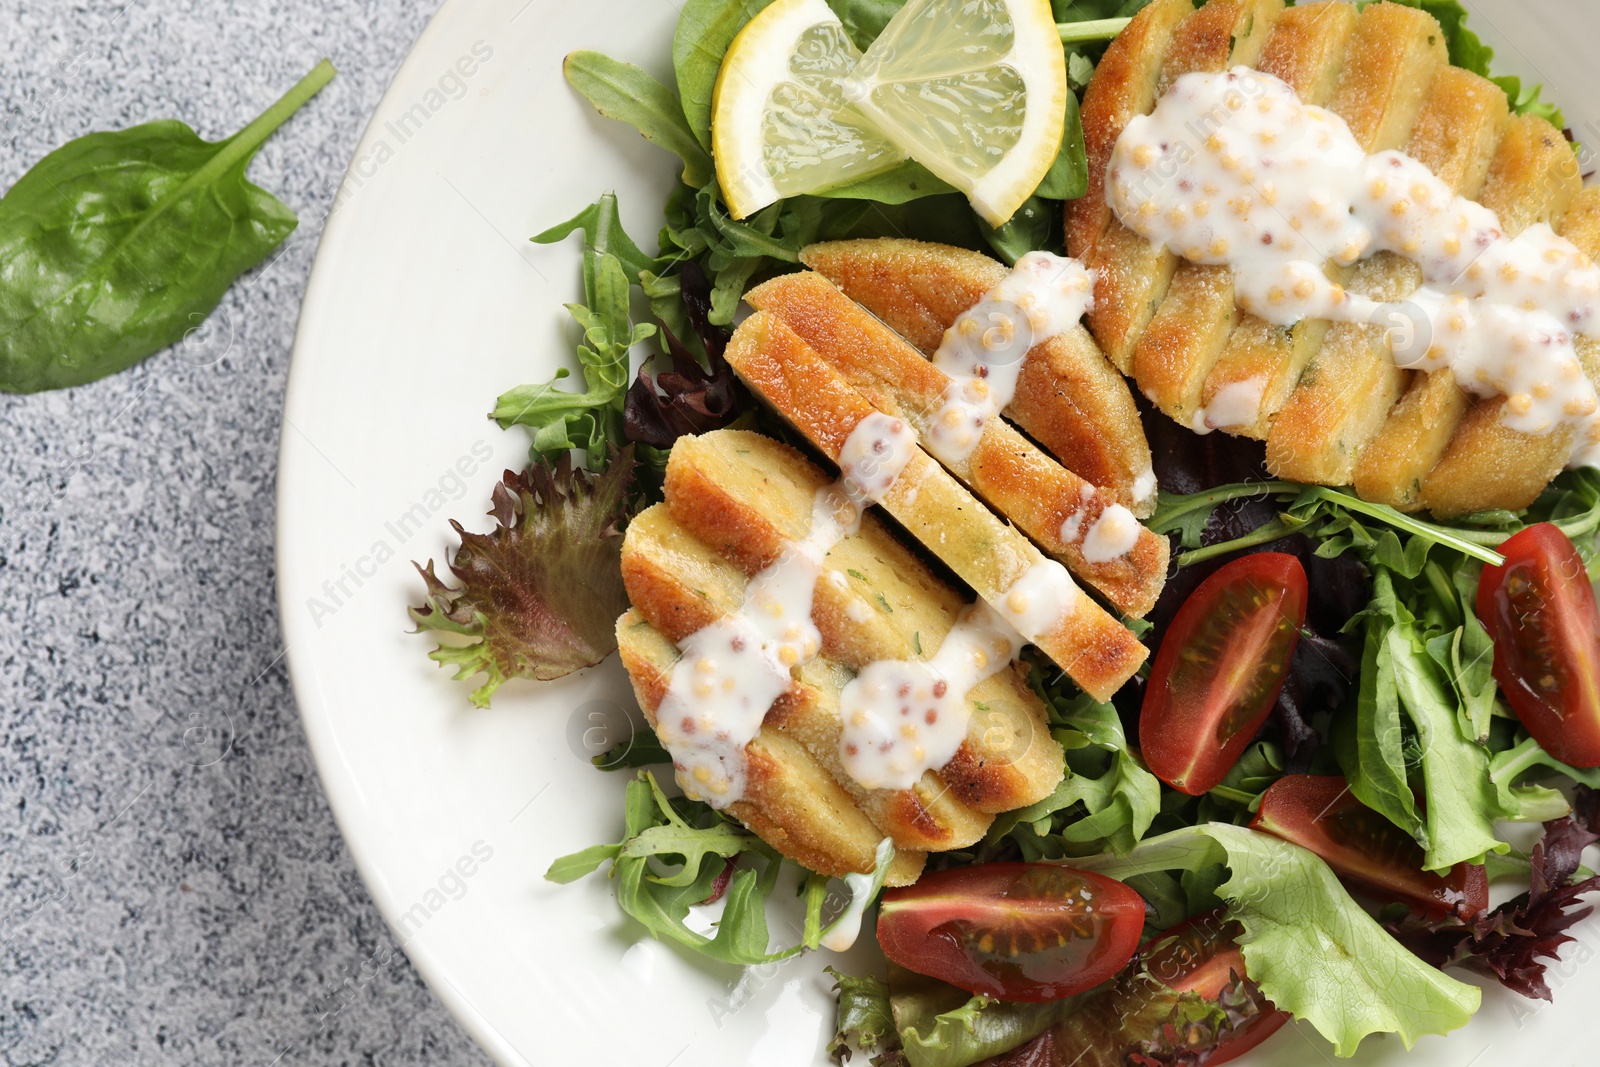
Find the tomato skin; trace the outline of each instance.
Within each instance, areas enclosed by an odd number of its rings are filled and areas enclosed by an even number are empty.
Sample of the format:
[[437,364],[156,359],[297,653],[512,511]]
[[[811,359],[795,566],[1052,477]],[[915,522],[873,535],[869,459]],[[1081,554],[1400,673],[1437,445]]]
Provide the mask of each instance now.
[[1381,899],[1398,901],[1435,916],[1453,915],[1465,920],[1483,913],[1488,905],[1487,877],[1482,864],[1459,863],[1446,874],[1423,871],[1424,851],[1408,834],[1359,801],[1350,791],[1344,778],[1289,774],[1265,791],[1250,828],[1269,833],[1313,851],[1341,876],[1358,883]]
[[1145,905],[1137,891],[1111,878],[1050,863],[1007,862],[949,869],[928,874],[911,886],[886,890],[880,905],[876,936],[886,956],[896,964],[972,992],[1009,1000],[1037,1002],[1056,999],[1088,989],[1115,975],[1135,953],[1143,930]]
[[1213,574],[1183,603],[1155,657],[1140,716],[1140,746],[1147,765],[1158,777],[1183,793],[1201,795],[1220,783],[1253,740],[1277,701],[1304,623],[1308,594],[1305,570],[1296,557],[1282,553],[1257,553],[1236,559]]
[[[1236,976],[1246,976],[1245,962],[1236,940],[1243,932],[1242,926],[1219,910],[1192,918],[1166,931],[1151,942],[1143,952],[1146,970],[1178,993],[1194,993],[1208,1000],[1215,1000]],[[1259,1045],[1290,1020],[1289,1012],[1274,1009],[1255,1018],[1220,1047],[1205,1062],[1209,1065],[1217,1065],[1235,1059]]]
[[1559,528],[1545,522],[1527,528],[1506,541],[1500,549],[1507,563],[1482,570],[1477,597],[1477,614],[1494,641],[1494,675],[1516,715],[1534,738],[1556,759],[1579,768],[1600,767],[1600,610],[1577,549]]

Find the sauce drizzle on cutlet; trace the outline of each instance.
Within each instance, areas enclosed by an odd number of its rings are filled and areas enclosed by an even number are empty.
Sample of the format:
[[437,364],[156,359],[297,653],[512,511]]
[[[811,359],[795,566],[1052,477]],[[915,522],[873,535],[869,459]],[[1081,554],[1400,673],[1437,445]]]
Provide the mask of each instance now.
[[[1309,317],[1382,326],[1396,365],[1427,371],[1450,370],[1463,389],[1480,397],[1506,396],[1499,418],[1512,430],[1539,436],[1569,425],[1577,431],[1570,466],[1600,462],[1600,401],[1576,354],[1574,334],[1600,338],[1600,267],[1543,222],[1507,238],[1495,212],[1457,194],[1420,162],[1395,150],[1366,154],[1338,114],[1301,102],[1289,85],[1267,74],[1241,67],[1225,73],[1191,73],[1178,79],[1150,114],[1131,119],[1118,139],[1109,164],[1107,201],[1124,225],[1194,263],[1231,266],[1237,306],[1273,324],[1288,325]],[[1425,284],[1404,302],[1382,303],[1348,291],[1325,275],[1324,263],[1350,264],[1380,252],[1405,256],[1419,265]],[[1248,382],[1195,415],[1194,429],[1202,431],[1256,421],[1262,392]]]

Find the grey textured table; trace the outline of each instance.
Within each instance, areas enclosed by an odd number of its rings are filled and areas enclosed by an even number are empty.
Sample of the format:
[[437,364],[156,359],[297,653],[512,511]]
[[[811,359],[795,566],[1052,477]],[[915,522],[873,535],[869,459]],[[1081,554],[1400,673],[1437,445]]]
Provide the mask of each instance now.
[[287,684],[273,594],[274,469],[292,334],[322,220],[369,112],[437,3],[393,0],[217,2],[213,0],[0,0],[0,189],[60,142],[87,132],[176,116],[212,140],[236,131],[327,54],[342,75],[268,144],[249,174],[299,213],[301,226],[275,264],[246,275],[217,312],[222,359],[186,360],[170,351],[114,378],[66,392],[0,399],[0,1024],[0,1059],[6,1064],[482,1064],[485,1060],[413,973],[362,887],[320,790]]

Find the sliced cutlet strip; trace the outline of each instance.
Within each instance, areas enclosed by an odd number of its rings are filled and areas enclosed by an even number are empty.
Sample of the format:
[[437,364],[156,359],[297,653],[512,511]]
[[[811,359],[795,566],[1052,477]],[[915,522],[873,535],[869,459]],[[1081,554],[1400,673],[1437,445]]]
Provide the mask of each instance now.
[[[798,741],[809,754],[850,796],[881,833],[891,837],[898,848],[925,851],[964,847],[980,839],[993,818],[966,805],[931,771],[910,790],[871,790],[863,788],[847,774],[838,753],[841,731],[840,693],[855,671],[826,652],[797,669],[789,691],[775,703],[762,724]],[[623,568],[635,609],[673,644],[678,646],[693,632],[737,612],[744,601],[748,575],[673,519],[665,505],[656,505],[629,524]],[[1011,768],[1005,752],[985,747],[985,754]],[[1024,708],[1023,719],[1031,732],[1035,717],[1044,731],[1042,714],[1030,717]],[[880,527],[866,538],[879,543],[890,540]],[[740,476],[761,478],[759,470],[744,469]],[[1003,679],[995,692],[1005,699]],[[858,543],[851,554],[865,554]]]
[[[1232,371],[1226,366],[1231,340],[1242,327],[1252,335],[1279,329],[1236,308],[1230,268],[1186,263],[1179,267],[1166,295],[1134,353],[1133,374],[1142,391],[1156,407],[1184,425],[1193,425],[1201,408],[1242,390],[1248,395],[1261,395],[1267,380],[1246,362]],[[1286,82],[1306,103],[1323,104],[1335,93],[1343,51],[1357,20],[1354,6],[1342,2],[1284,9],[1276,18],[1256,67]],[[1282,386],[1282,396],[1287,396],[1291,382]],[[1242,377],[1235,370],[1250,371]]]
[[[1279,477],[1318,484],[1345,485],[1351,481],[1359,453],[1375,435],[1405,387],[1408,373],[1397,368],[1387,350],[1385,326],[1336,322],[1329,329],[1283,408],[1277,413],[1267,437],[1267,467]],[[1349,48],[1333,109],[1345,118],[1358,143],[1370,151],[1408,144],[1439,70],[1448,63],[1444,37],[1435,19],[1421,10],[1383,2],[1363,10]],[[1414,289],[1415,267],[1402,257],[1380,253],[1359,264],[1351,274],[1348,289],[1379,300],[1401,299]]]
[[[1385,99],[1398,95],[1415,80],[1393,63],[1372,63],[1388,39],[1416,42],[1419,12],[1389,4],[1377,4],[1357,14],[1355,5],[1332,0],[1327,3],[1289,9],[1277,24],[1288,32],[1281,42],[1270,37],[1259,68],[1290,84],[1305,103],[1325,106],[1346,120],[1360,143],[1368,152],[1399,147],[1410,132],[1371,120],[1378,109],[1369,98]],[[1225,390],[1248,390],[1261,396],[1257,420],[1227,427],[1227,432],[1265,440],[1273,418],[1288,399],[1331,326],[1327,320],[1310,318],[1287,329],[1243,312],[1236,327],[1206,379],[1201,402],[1211,406]],[[1324,272],[1341,285],[1349,281],[1349,270],[1329,262]],[[1389,139],[1369,142],[1361,138],[1375,131]],[[1430,75],[1438,56],[1431,56]]]
[[[1485,78],[1456,67],[1444,67],[1436,76],[1435,86],[1413,132],[1407,152],[1424,163],[1457,192],[1499,212],[1508,207],[1506,196],[1521,199],[1532,192],[1526,184],[1515,186],[1498,179],[1485,188],[1492,168],[1503,170],[1518,151],[1515,140],[1506,141],[1510,110],[1504,90]],[[1422,480],[1439,460],[1468,402],[1450,371],[1414,374],[1402,398],[1389,414],[1380,430],[1358,458],[1352,485],[1363,498],[1407,510],[1419,508]],[[1420,285],[1420,273],[1413,264],[1410,275]]]
[[1069,254],[1081,258],[1091,255],[1112,217],[1105,195],[1105,175],[1116,141],[1129,120],[1153,109],[1163,61],[1171,44],[1173,31],[1193,10],[1190,0],[1155,0],[1140,11],[1106,48],[1085,91],[1080,111],[1084,135],[1088,182],[1085,196],[1066,204],[1066,238]]
[[[875,865],[875,850],[883,835],[829,772],[796,739],[766,725],[745,749],[747,774],[743,798],[730,804],[726,810],[780,853],[814,871],[835,877],[871,871]],[[641,706],[652,724],[669,688],[679,649],[633,608],[618,620],[617,629],[620,656]],[[920,875],[927,854],[913,850],[897,851],[886,880],[887,885],[909,885]]]
[[[828,479],[808,460],[783,444],[749,432],[721,431],[679,441],[666,474],[667,505],[680,525],[735,564],[741,574],[754,574],[808,531],[814,494]],[[822,636],[823,655],[839,669],[854,672],[879,659],[931,659],[966,602],[869,514],[858,534],[847,537],[827,555],[825,576],[814,593],[813,618]],[[978,812],[993,814],[1033,804],[1051,792],[1062,776],[1063,754],[1048,732],[1044,706],[1015,666],[980,683],[967,695],[973,709],[967,739],[939,774],[928,773],[916,790],[924,808],[952,829],[956,840],[938,847],[960,847],[981,836]],[[836,715],[825,742],[836,759],[839,723]]]
[[[994,515],[934,460],[918,448],[882,501],[883,508],[997,611],[1006,614],[1007,594],[1027,575],[1047,572],[1046,559],[1031,541]],[[877,409],[833,367],[774,315],[759,311],[739,327],[726,353],[729,363],[746,383],[832,461],[854,428]],[[1096,700],[1107,700],[1135,671],[1149,654],[1134,636],[1081,590],[1064,582],[1058,619],[1022,636],[1036,645]]]
[[[1015,396],[1003,413],[1074,473],[1109,493],[1137,516],[1146,517],[1154,508],[1155,498],[1150,449],[1127,380],[1110,365],[1085,328],[1078,325],[1031,349],[1022,368]],[[802,262],[820,273],[928,356],[941,345],[945,330],[1007,276],[1006,267],[990,257],[971,250],[904,239],[863,239],[818,244],[801,251]]]
[[[1153,607],[1165,582],[1169,555],[1168,540],[1136,525],[1125,508],[1106,520],[1130,525],[1128,551],[1106,560],[1089,558],[1090,533],[1117,499],[1061,466],[1001,418],[990,418],[969,457],[946,464],[951,473],[1078,576],[1104,594],[1124,614],[1140,617]],[[816,272],[782,275],[745,294],[749,304],[777,316],[877,409],[906,420],[923,439],[929,438],[952,380],[881,321]]]
[[[1566,464],[1573,445],[1573,428],[1565,425],[1546,435],[1530,435],[1507,428],[1500,419],[1505,397],[1484,401],[1470,401],[1439,461],[1422,482],[1421,505],[1441,519],[1493,509],[1519,510],[1529,505]],[[1517,145],[1515,165],[1494,168],[1484,201],[1498,194],[1499,183],[1525,188],[1538,195],[1517,199],[1515,207],[1501,213],[1502,230],[1512,235],[1537,222],[1548,223],[1592,258],[1600,255],[1585,221],[1569,228],[1562,220],[1583,186],[1577,157],[1563,134],[1542,118],[1526,115],[1514,119],[1506,138]],[[1593,344],[1579,337],[1578,354],[1585,367],[1593,361]]]
[[[1179,267],[1177,252],[1151,243],[1113,218],[1091,254],[1079,258],[1099,272],[1095,302],[1087,317],[1090,330],[1113,364],[1127,373],[1133,369],[1135,350]],[[1157,84],[1158,95],[1185,73],[1222,71],[1236,65],[1253,65],[1282,6],[1282,0],[1210,0],[1176,27]]]

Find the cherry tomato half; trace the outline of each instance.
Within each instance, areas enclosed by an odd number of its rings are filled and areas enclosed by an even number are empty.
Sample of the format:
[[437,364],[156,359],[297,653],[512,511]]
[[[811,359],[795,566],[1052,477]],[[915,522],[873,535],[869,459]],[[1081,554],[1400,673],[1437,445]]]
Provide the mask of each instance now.
[[[1244,931],[1240,924],[1227,918],[1222,910],[1195,917],[1159,935],[1143,951],[1145,970],[1178,993],[1193,993],[1207,1000],[1215,1000],[1237,976],[1246,976],[1245,962],[1236,940]],[[1268,1038],[1290,1019],[1288,1012],[1273,1009],[1254,1018],[1233,1034],[1204,1062],[1209,1065],[1218,1065],[1244,1054]]]
[[912,886],[887,890],[880,905],[876,936],[887,957],[901,966],[976,993],[1016,1001],[1049,1001],[1086,990],[1110,978],[1128,962],[1139,944],[1146,908],[1137,891],[1108,877],[1049,863],[993,863],[929,873]]
[[1517,717],[1539,743],[1558,760],[1581,768],[1600,767],[1600,616],[1594,592],[1576,548],[1562,531],[1548,523],[1531,526],[1506,541],[1500,549],[1507,563],[1482,570],[1477,597],[1477,614],[1494,641],[1494,675]]
[[1285,1024],[1289,1014],[1269,1006],[1214,1047],[1204,1043],[1213,1035],[1189,1032],[1171,1000],[1153,994],[1149,978],[1178,993],[1191,993],[1213,1002],[1237,975],[1246,975],[1243,957],[1235,940],[1243,930],[1219,911],[1196,917],[1154,938],[1140,953],[1140,964],[1115,982],[1074,1005],[1074,1010],[1054,1026],[1009,1052],[984,1062],[987,1067],[1124,1067],[1144,1044],[1170,1025],[1180,1052],[1199,1053],[1207,1065],[1221,1064],[1249,1052]]
[[1487,877],[1482,865],[1459,863],[1446,874],[1423,871],[1425,852],[1407,833],[1361,802],[1349,791],[1345,778],[1289,774],[1265,791],[1251,826],[1312,850],[1340,875],[1358,883],[1382,899],[1399,901],[1436,916],[1453,915],[1466,920],[1481,914],[1488,905]]
[[1161,780],[1190,795],[1201,795],[1220,783],[1254,738],[1273,707],[1285,681],[1307,609],[1307,578],[1298,558],[1284,553],[1258,553],[1239,558],[1216,571],[1185,601],[1175,617],[1153,663],[1140,718],[1140,746],[1148,766]]

